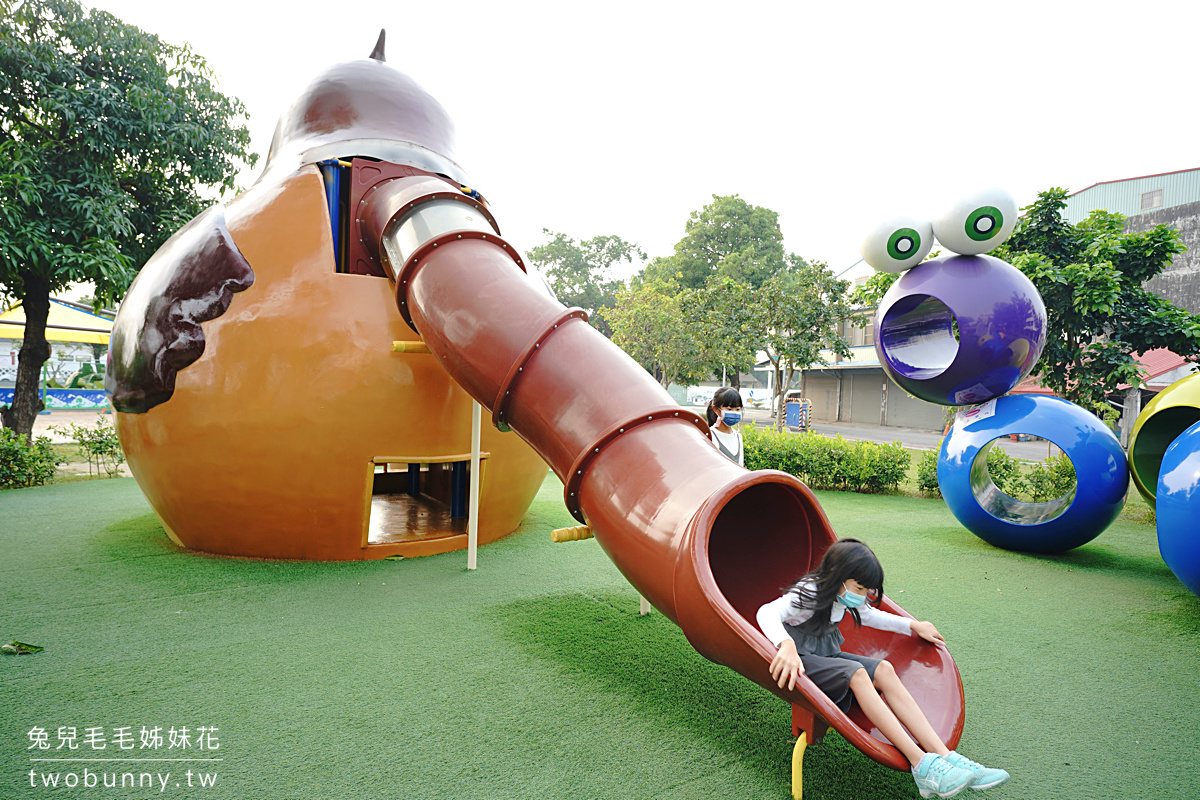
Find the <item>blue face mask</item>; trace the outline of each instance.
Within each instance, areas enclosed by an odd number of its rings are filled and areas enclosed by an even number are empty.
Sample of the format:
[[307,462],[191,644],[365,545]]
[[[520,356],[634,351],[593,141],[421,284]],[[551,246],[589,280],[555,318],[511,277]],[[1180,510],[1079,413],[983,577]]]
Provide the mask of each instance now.
[[724,423],[729,426],[737,425],[740,421],[742,416],[740,412],[732,411],[724,411],[722,417]]
[[855,593],[845,588],[843,593],[837,597],[839,602],[848,608],[857,608],[863,605],[866,601],[866,596]]

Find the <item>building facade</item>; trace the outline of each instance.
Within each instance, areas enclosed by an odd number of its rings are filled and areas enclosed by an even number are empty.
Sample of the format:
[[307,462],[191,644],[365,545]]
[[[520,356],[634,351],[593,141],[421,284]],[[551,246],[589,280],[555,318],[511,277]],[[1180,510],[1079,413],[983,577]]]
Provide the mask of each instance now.
[[1127,218],[1126,231],[1142,232],[1162,223],[1178,229],[1187,251],[1175,256],[1171,265],[1158,276],[1145,284],[1146,289],[1193,314],[1200,313],[1200,168],[1097,183],[1070,196],[1064,211],[1065,218],[1073,224],[1084,220],[1092,210],[1103,209],[1122,214]]
[[874,311],[865,311],[847,324],[843,333],[851,344],[851,357],[844,359],[836,357],[832,352],[824,353],[829,365],[814,367],[803,371],[800,386],[802,396],[810,401],[812,418],[817,422],[836,422],[942,431],[948,414],[945,407],[929,403],[909,394],[890,379],[880,365],[874,347],[872,319]]
[[[945,407],[932,404],[908,394],[887,376],[880,365],[874,346],[874,309],[863,309],[845,324],[841,332],[852,346],[850,358],[840,358],[831,351],[823,352],[827,365],[815,365],[802,372],[800,386],[801,396],[810,401],[813,422],[836,422],[942,431],[947,416]],[[856,288],[865,284],[875,270],[861,260],[835,276],[848,281]]]

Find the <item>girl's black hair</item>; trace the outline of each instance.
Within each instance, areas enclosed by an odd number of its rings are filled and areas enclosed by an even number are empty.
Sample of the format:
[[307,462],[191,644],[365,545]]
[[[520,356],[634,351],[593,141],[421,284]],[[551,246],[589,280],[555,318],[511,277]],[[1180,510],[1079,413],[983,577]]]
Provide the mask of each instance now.
[[743,408],[743,402],[740,393],[735,389],[731,387],[723,387],[716,390],[707,408],[707,417],[710,427],[716,423],[718,417],[716,409],[728,407]]
[[[868,602],[877,603],[883,594],[883,569],[878,559],[868,546],[858,539],[846,538],[834,542],[826,551],[817,569],[802,577],[786,591],[796,591],[800,598],[793,605],[801,609],[814,609],[815,614],[828,613],[844,583],[848,580],[856,580],[868,589]],[[848,609],[856,624],[861,626],[861,620],[857,609]]]

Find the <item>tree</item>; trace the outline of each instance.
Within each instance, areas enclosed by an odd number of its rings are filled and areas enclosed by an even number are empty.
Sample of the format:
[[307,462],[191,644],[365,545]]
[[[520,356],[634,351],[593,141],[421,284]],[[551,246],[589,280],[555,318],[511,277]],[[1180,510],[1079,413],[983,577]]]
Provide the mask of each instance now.
[[242,103],[217,91],[205,61],[185,46],[172,46],[99,10],[85,11],[76,0],[24,0],[0,17],[0,294],[22,301],[27,319],[12,408],[3,410],[3,424],[29,437],[40,403],[37,394],[38,374],[50,351],[44,335],[50,295],[75,282],[94,282],[97,303],[111,303],[121,296],[141,266],[175,230],[202,211],[201,187],[231,189],[241,162],[253,165]]
[[883,297],[895,282],[901,277],[901,273],[893,273],[877,271],[870,275],[864,284],[855,288],[850,295],[850,302],[857,306],[865,308],[877,308]]
[[[876,309],[891,286],[900,278],[903,273],[896,273],[875,271],[867,279],[865,283],[853,289],[849,297],[849,301],[852,305],[866,309]],[[858,327],[866,327],[873,323],[873,315],[854,317],[854,324]],[[934,249],[930,252],[921,263],[936,259],[940,257],[942,251]]]
[[823,262],[806,263],[797,256],[789,255],[789,269],[775,275],[753,292],[752,317],[748,324],[749,334],[765,351],[774,373],[776,425],[780,431],[784,425],[782,399],[796,372],[815,364],[828,364],[823,352],[830,351],[843,358],[851,354],[849,343],[840,332],[844,322],[854,311],[847,298],[848,282],[836,279]]
[[623,262],[633,263],[645,260],[646,254],[635,244],[626,241],[615,235],[599,236],[577,242],[564,234],[542,229],[551,240],[529,251],[529,259],[543,272],[559,300],[569,306],[578,306],[588,311],[591,324],[607,336],[612,338],[612,330],[604,315],[605,309],[615,306],[617,293],[625,283],[614,276],[614,267]]
[[752,370],[756,362],[756,355],[759,344],[751,338],[749,324],[753,314],[752,306],[756,301],[754,290],[748,285],[720,275],[713,275],[701,289],[686,290],[681,299],[681,312],[698,321],[710,374],[721,375],[727,373],[729,384],[735,388],[740,388],[740,373]]
[[1039,193],[1038,199],[1025,210],[1011,238],[993,254],[1011,262],[1030,278],[1041,294],[1047,310],[1047,341],[1037,368],[1042,382],[1062,397],[1095,411],[1121,383],[1138,384],[1142,376],[1132,353],[1163,347],[1194,360],[1200,352],[1200,319],[1143,289],[1143,283],[1161,272],[1183,248],[1176,231],[1163,224],[1143,233],[1125,233],[1122,215],[1096,210],[1084,221],[1073,226],[1062,217],[1067,191],[1059,187]]
[[702,321],[686,311],[684,306],[695,303],[694,292],[689,290],[680,291],[677,286],[656,280],[619,290],[615,307],[607,312],[613,331],[613,341],[659,380],[663,386],[698,382],[709,374],[710,356]]
[[689,216],[684,237],[676,244],[674,255],[654,259],[644,273],[647,280],[675,281],[681,289],[700,289],[714,276],[727,277],[755,288],[786,267],[783,239],[779,226],[777,213],[767,208],[752,206],[735,194],[730,196],[713,196],[713,202]]

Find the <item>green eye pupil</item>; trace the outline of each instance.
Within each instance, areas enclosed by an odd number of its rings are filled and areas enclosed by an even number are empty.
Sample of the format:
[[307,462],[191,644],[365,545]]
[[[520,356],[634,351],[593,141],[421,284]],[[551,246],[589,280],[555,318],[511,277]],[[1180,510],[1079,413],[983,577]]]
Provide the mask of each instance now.
[[978,208],[967,217],[964,231],[969,238],[975,241],[982,242],[995,237],[1003,226],[1004,220],[1002,212],[994,206],[984,206]]
[[908,258],[921,247],[921,239],[919,233],[911,228],[902,228],[895,231],[889,238],[887,244],[887,254],[893,259],[902,261]]

